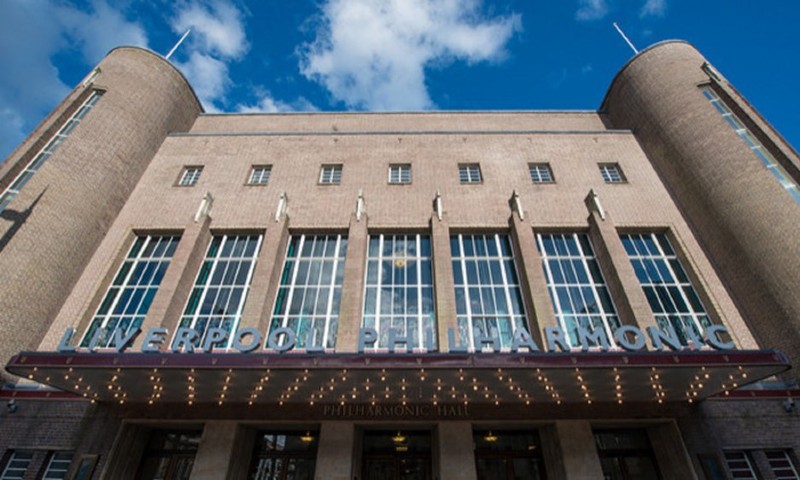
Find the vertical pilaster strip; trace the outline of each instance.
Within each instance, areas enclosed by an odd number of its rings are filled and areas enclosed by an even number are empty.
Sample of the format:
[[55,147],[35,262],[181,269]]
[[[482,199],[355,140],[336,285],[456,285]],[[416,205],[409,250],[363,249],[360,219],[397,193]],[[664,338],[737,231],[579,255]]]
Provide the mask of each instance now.
[[[169,333],[168,340],[175,331],[183,309],[193,286],[195,278],[203,260],[205,251],[211,239],[210,227],[211,217],[206,215],[201,222],[189,224],[182,233],[181,239],[174,253],[169,266],[150,307],[141,328],[143,332],[147,332],[150,327],[166,327]],[[139,351],[145,335],[139,335],[134,342],[133,350]]]
[[220,421],[210,420],[205,422],[204,428],[189,480],[214,480],[227,477],[235,453],[234,447],[238,428],[238,421]]
[[556,421],[555,428],[562,455],[564,470],[566,478],[586,480],[603,478],[602,469],[590,423],[584,420]]
[[692,466],[692,462],[682,439],[680,431],[674,421],[655,426],[648,429],[648,433],[659,470],[662,476],[663,480],[671,480],[694,479],[698,478]]
[[449,350],[448,337],[448,331],[458,332],[456,314],[455,296],[451,254],[449,225],[444,215],[440,221],[435,214],[431,219],[431,232],[432,260],[435,295],[435,306],[438,341],[438,348],[441,353]]
[[541,332],[544,327],[558,327],[557,322],[548,291],[547,283],[542,266],[542,258],[536,246],[534,233],[531,226],[522,220],[516,215],[512,214],[510,221],[513,242],[514,244],[521,285],[532,336],[539,346],[543,346]]
[[315,480],[350,480],[354,478],[352,474],[353,466],[352,462],[355,434],[355,428],[353,422],[323,422],[321,426],[315,473]]
[[589,235],[602,272],[618,312],[622,324],[638,326],[643,332],[647,327],[656,326],[655,319],[620,238],[616,227],[610,214],[606,212],[603,220],[597,211],[591,210],[588,220],[589,226]]
[[348,242],[345,260],[344,273],[336,347],[336,352],[356,352],[359,329],[361,325],[363,302],[368,235],[368,219],[366,214],[362,214],[362,218],[359,222],[353,214],[351,218],[348,233]]
[[108,459],[104,464],[98,478],[107,479],[132,480],[135,476],[142,458],[150,432],[147,428],[129,423],[123,423],[119,429],[116,437],[111,446]]
[[477,479],[477,474],[473,446],[472,426],[470,422],[440,422],[438,426],[438,455],[440,467],[440,473],[438,477],[442,480],[468,480]]

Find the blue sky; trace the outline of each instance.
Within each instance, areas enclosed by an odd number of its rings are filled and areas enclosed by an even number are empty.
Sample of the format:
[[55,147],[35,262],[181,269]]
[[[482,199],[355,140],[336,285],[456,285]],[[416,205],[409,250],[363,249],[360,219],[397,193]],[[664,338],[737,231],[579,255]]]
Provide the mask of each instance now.
[[269,0],[255,1],[219,0],[1,0],[0,9],[0,159],[4,158],[113,46],[132,44],[165,54],[189,26],[194,30],[172,59],[187,76],[209,112],[278,112],[320,110],[500,110],[597,109],[615,73],[633,54],[610,24],[616,20],[640,49],[661,40],[676,38],[690,40],[761,112],[795,146],[800,145],[800,92],[797,88],[800,2],[781,0],[451,0]]

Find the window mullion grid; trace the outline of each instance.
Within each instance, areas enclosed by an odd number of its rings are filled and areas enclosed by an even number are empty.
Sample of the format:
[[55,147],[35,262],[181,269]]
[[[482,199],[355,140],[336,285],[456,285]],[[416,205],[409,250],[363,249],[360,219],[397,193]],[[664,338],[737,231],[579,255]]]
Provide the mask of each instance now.
[[[591,289],[594,301],[598,308],[607,337],[609,343],[612,348],[616,348],[616,344],[609,320],[610,313],[606,311],[598,293],[599,289],[593,278],[591,271],[588,266],[588,254],[583,250],[583,246],[579,240],[578,236],[584,234],[573,233],[573,238],[580,253],[580,260],[582,264]],[[597,262],[597,256],[591,257]],[[607,289],[607,285],[604,284],[603,286]],[[612,304],[613,306],[613,299],[611,299]],[[591,314],[590,316],[590,324],[591,322]],[[603,281],[605,282],[604,276]]]
[[[668,260],[662,255],[658,257],[650,253],[647,249],[644,234],[635,235],[641,240],[640,245],[645,251],[640,251],[636,246],[636,242],[633,242],[643,268],[649,279],[649,283],[642,283],[642,286],[649,286],[652,290],[653,294],[661,307],[662,313],[652,312],[657,320],[659,316],[663,317],[667,325],[671,325],[672,323],[670,316],[674,316],[678,318],[682,327],[684,325],[680,315],[684,312],[679,312],[677,306],[671,298],[669,294],[667,279],[661,279],[662,275],[655,263],[657,259],[662,259],[668,264]],[[658,277],[657,279],[651,278],[646,266],[647,262],[653,263],[653,269]],[[666,296],[669,301],[669,305],[665,304],[665,300],[658,293],[659,286],[663,287],[666,291]],[[650,238],[655,242],[657,249],[662,252],[653,234],[645,234]],[[670,273],[675,279],[674,272],[669,268]],[[675,313],[670,313],[670,305]]]
[[[205,282],[202,287],[201,294],[194,310],[191,314],[188,328],[196,329],[198,319],[206,298],[211,286],[210,284],[218,266],[218,261],[222,251],[228,240],[228,236],[223,236],[215,256],[211,259],[209,259],[206,253],[203,263],[211,260],[211,267]],[[203,332],[199,332],[201,344],[210,323],[210,314]],[[213,311],[213,303],[212,305],[212,313]]]
[[[339,254],[341,242],[341,234],[337,234],[336,239],[336,243],[334,251],[334,256],[330,287],[330,291],[326,308],[323,337],[322,344],[323,348],[327,348],[328,339],[330,332],[330,327],[332,312],[333,299],[335,295],[336,276],[339,266]],[[323,262],[320,266],[321,270],[324,265],[324,249],[323,251]],[[328,240],[326,239],[326,249]]]
[[467,275],[466,262],[466,251],[464,247],[462,234],[458,234],[457,238],[459,243],[460,251],[460,266],[462,270],[462,279],[464,292],[467,321],[468,336],[469,344],[474,351],[474,335],[473,316],[471,306],[471,297]]
[[[151,236],[147,236],[142,246],[134,258],[131,259],[125,258],[122,264],[117,271],[117,275],[121,269],[124,268],[126,262],[130,260],[131,266],[125,277],[120,285],[118,290],[111,304],[106,312],[102,317],[101,323],[98,327],[98,330],[102,330],[106,328],[111,317],[114,317],[114,311],[118,305],[120,299],[124,294],[126,287],[129,286],[130,279],[138,265],[142,254],[148,246],[152,238]],[[113,283],[117,276],[115,275],[109,288],[113,288],[114,287]],[[110,334],[106,341],[107,342],[111,341],[112,336]],[[119,323],[115,327],[115,329],[118,327]],[[107,346],[107,344],[102,346]]]
[[375,321],[376,331],[379,332],[379,337],[375,347],[376,350],[380,348],[381,326],[381,306],[383,285],[382,282],[382,267],[384,258],[383,253],[385,238],[384,234],[379,234],[378,252],[376,274],[376,294],[375,317]]
[[[300,235],[298,245],[294,259],[295,265],[292,271],[292,277],[289,286],[289,290],[287,295],[285,311],[281,324],[281,328],[288,328],[288,324],[291,313],[291,306],[295,292],[297,276],[299,271],[302,252],[305,243],[306,237],[305,235]],[[288,251],[291,247],[291,238],[287,247],[287,263],[290,261],[288,257]]]
[[[689,316],[700,334],[702,336],[704,328],[698,319],[699,315],[685,293],[684,288],[685,287],[695,290],[694,286],[689,282],[681,283],[672,266],[669,260],[670,258],[664,253],[661,245],[655,237],[655,234],[651,234],[659,252],[664,258],[666,266],[675,282],[676,287],[681,297],[687,308]],[[703,314],[707,315],[708,313],[703,305]],[[680,263],[680,261],[674,253],[673,255],[678,263]]]
[[423,258],[421,247],[421,235],[417,234],[415,235],[416,255],[415,261],[417,266],[417,275],[415,288],[417,293],[417,317],[418,343],[423,351],[428,351],[429,346],[432,350],[433,348],[433,342],[430,346],[425,344],[424,328],[423,324],[424,320],[424,316],[422,305],[422,300],[424,288],[422,284],[422,266]]
[[[106,318],[106,323],[109,316],[114,316],[113,313],[120,299],[124,294],[126,287],[130,287],[132,291],[131,296],[128,301],[132,301],[137,286],[130,285],[130,279],[136,269],[142,261],[144,253],[152,242],[154,237],[150,235],[148,235],[139,251],[133,259],[128,273],[120,286],[120,288],[112,306],[108,311]],[[120,320],[115,329],[118,328],[122,321],[124,314],[124,310],[120,315]],[[129,327],[130,328],[133,324],[133,320]],[[153,275],[157,274],[153,271]],[[155,253],[155,248],[152,252]],[[141,275],[144,275],[144,270]]]
[[[571,291],[566,268],[572,269],[571,263],[568,262],[568,257],[559,253],[559,241],[564,249],[568,251],[564,234],[553,234],[554,243],[553,247],[555,252],[553,259],[557,265],[557,268],[561,270],[562,282],[560,285],[569,304],[562,305],[559,297],[559,304],[562,311],[566,331],[569,332],[569,326],[565,323],[568,316],[572,317],[576,333],[580,323],[577,313],[575,310],[575,302]],[[571,349],[578,349],[579,345],[574,345],[568,333],[567,335]],[[570,311],[570,316],[566,312],[565,307]],[[556,297],[557,295],[557,286],[560,284],[554,283],[556,287]]]
[[[239,303],[235,311],[231,326],[230,334],[225,347],[226,351],[230,349],[236,331],[240,322],[243,306],[248,296],[252,278],[254,274],[255,267],[263,239],[263,235],[258,235],[256,242],[256,246],[252,257],[241,257],[239,269],[243,268],[242,264],[246,261],[249,263],[248,268],[248,273],[245,280],[245,284],[241,286],[243,289],[239,299]],[[230,293],[227,301],[230,303],[230,299],[238,286],[234,283],[230,288]],[[245,236],[246,241],[245,246],[246,251],[247,245],[250,241],[250,236]],[[233,279],[238,278],[238,270],[237,274]]]
[[[538,234],[537,238],[540,244],[540,250],[542,253],[542,262],[545,272],[547,278],[548,286],[554,306],[557,321],[564,332],[568,332],[556,286],[549,262],[550,258],[545,249],[542,234]],[[569,335],[567,335],[568,340],[569,342]]]
[[[511,329],[512,339],[513,339],[515,328],[515,314],[510,292],[510,287],[506,272],[504,262],[506,258],[502,255],[502,248],[499,236],[499,234],[495,234],[493,238],[498,254],[499,267],[503,284],[503,290],[507,307]],[[511,244],[511,239],[509,238],[510,253],[512,254],[511,260],[514,265],[514,268],[518,270],[514,261],[513,254],[513,244]],[[498,330],[499,328],[499,312],[497,312],[497,303],[495,300],[495,314],[498,320]],[[523,312],[523,318],[525,318],[524,311],[524,305],[520,305]],[[500,338],[502,347],[502,334],[497,336]],[[492,284],[492,292],[494,293],[494,287]],[[487,259],[488,257],[488,247],[487,245]],[[491,266],[490,268],[490,279],[491,277]],[[519,271],[517,273],[519,276]]]

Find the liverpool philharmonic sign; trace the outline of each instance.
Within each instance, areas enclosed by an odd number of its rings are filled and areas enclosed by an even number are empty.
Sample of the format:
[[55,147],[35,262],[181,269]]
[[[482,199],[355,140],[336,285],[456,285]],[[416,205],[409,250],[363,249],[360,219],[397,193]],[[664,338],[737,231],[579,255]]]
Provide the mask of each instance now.
[[[210,328],[202,340],[199,332],[190,328],[179,328],[170,341],[168,329],[161,327],[147,329],[140,348],[142,353],[160,353],[162,349],[172,353],[210,353],[230,346],[233,351],[241,353],[261,352],[272,353],[283,353],[294,349],[298,345],[295,331],[285,328],[272,329],[264,341],[260,330],[250,327],[238,329],[231,340],[229,331],[219,328]],[[640,328],[630,325],[618,327],[613,335],[616,346],[627,351],[640,351],[649,347],[656,351],[671,350],[675,351],[707,345],[715,350],[731,350],[735,348],[734,342],[724,339],[728,337],[727,329],[721,325],[713,325],[706,328],[704,335],[698,336],[691,328],[685,332],[690,347],[686,346],[671,326],[665,330],[648,326],[646,334]],[[528,331],[516,330],[510,348],[501,350],[501,340],[494,336],[482,336],[477,330],[474,334],[474,349],[469,348],[463,341],[457,342],[455,331],[449,328],[448,334],[449,353],[488,352],[501,353],[542,352]],[[607,351],[612,347],[611,342],[603,329],[591,331],[578,327],[577,340],[582,351]],[[565,331],[558,327],[547,327],[543,330],[544,352],[572,351]],[[139,328],[124,332],[118,329],[114,331],[105,351],[126,352],[142,332]],[[411,340],[390,329],[387,336],[387,352],[410,351]],[[358,337],[357,352],[361,353],[376,346],[378,334],[374,328],[361,328]],[[80,349],[74,344],[75,329],[70,327],[65,332],[58,346],[59,353],[75,352]],[[86,348],[79,351],[98,352],[102,331],[98,330],[90,340]],[[308,338],[303,349],[307,353],[325,353],[324,347],[313,346]]]

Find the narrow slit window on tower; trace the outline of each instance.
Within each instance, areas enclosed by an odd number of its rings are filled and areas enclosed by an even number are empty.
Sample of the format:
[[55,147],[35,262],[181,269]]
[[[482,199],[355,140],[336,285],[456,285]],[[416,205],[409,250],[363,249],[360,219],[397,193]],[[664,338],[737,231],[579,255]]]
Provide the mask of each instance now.
[[90,95],[44,146],[32,159],[26,166],[0,195],[0,214],[4,210],[7,205],[17,196],[23,187],[38,170],[50,157],[55,152],[58,147],[72,132],[79,123],[99,100],[103,92],[96,91],[92,91]]
[[752,133],[728,106],[712,87],[707,85],[700,88],[703,94],[710,102],[729,125],[739,135],[767,169],[777,180],[786,191],[791,195],[795,202],[800,203],[800,190],[797,184],[791,176],[769,151]]

